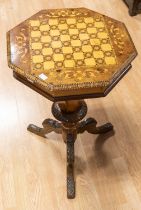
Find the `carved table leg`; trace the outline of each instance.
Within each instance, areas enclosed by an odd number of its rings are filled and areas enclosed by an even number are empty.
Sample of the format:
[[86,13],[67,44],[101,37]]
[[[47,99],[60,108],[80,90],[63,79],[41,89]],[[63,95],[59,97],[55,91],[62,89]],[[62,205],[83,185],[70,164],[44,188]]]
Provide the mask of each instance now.
[[73,134],[74,133],[68,133],[66,136],[67,140],[66,138],[67,152],[67,196],[69,199],[73,199],[75,196],[75,188],[74,173],[74,148],[75,138]]
[[33,133],[42,137],[46,138],[46,134],[47,134],[53,131],[57,133],[62,133],[62,127],[61,123],[58,122],[54,120],[50,119],[45,119],[47,120],[44,120],[42,124],[43,126],[43,128],[41,128],[35,125],[31,124],[28,126],[27,130]]
[[47,134],[53,131],[62,135],[67,147],[67,197],[72,200],[75,196],[75,190],[74,169],[74,144],[78,133],[82,133],[86,131],[93,134],[100,134],[108,132],[112,130],[113,130],[113,126],[111,123],[107,123],[101,126],[95,126],[97,125],[97,121],[93,118],[89,118],[83,121],[81,121],[86,115],[87,111],[87,107],[86,103],[82,100],[83,101],[73,101],[57,102],[53,103],[52,108],[52,113],[54,116],[58,121],[50,119],[46,119],[42,124],[44,128],[37,127],[36,125],[30,124],[27,129],[33,133],[43,137],[46,137],[46,133]]
[[85,131],[89,132],[87,133],[95,134],[99,134],[106,133],[112,130],[113,130],[113,125],[111,123],[107,123],[101,126],[96,127],[97,123],[97,121],[96,120],[92,118],[89,118],[85,120],[79,123],[78,122],[77,132],[79,133],[83,133]]
[[74,102],[69,102],[65,103],[61,102],[62,103],[54,103],[52,108],[52,112],[55,118],[62,122],[62,134],[65,144],[66,142],[67,148],[67,196],[69,199],[73,199],[75,196],[75,190],[74,171],[74,144],[77,137],[77,123],[84,118],[87,112],[87,107],[85,102],[83,101],[72,101]]

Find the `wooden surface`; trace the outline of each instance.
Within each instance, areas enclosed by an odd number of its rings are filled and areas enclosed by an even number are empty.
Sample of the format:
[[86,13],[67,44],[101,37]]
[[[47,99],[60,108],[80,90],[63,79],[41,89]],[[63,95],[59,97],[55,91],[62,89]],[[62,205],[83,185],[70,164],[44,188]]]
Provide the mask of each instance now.
[[[140,71],[141,67],[141,50],[139,44],[141,40],[141,14],[133,18],[128,15],[128,9],[122,1],[116,0],[88,0],[90,1],[58,0],[51,1],[45,0],[0,0],[0,24],[1,28],[0,37],[0,138],[0,210],[63,210],[61,209],[74,210],[141,210],[141,117],[140,113],[141,107],[141,75]],[[13,27],[25,19],[44,8],[78,7],[79,6],[84,6],[113,17],[125,22],[137,48],[139,55],[133,63],[133,68],[107,97],[102,99],[95,99],[87,100],[89,109],[87,117],[95,117],[101,124],[108,121],[114,124],[116,132],[114,136],[108,137],[99,137],[85,133],[79,136],[75,145],[76,161],[75,165],[76,169],[77,191],[77,195],[75,200],[67,200],[66,195],[66,185],[65,180],[66,164],[66,154],[65,145],[60,136],[53,133],[49,135],[49,140],[47,141],[26,131],[26,127],[30,123],[40,124],[46,117],[52,117],[50,110],[52,103],[22,84],[18,82],[13,78],[11,70],[7,67],[6,52],[6,32]]]
[[86,95],[93,95],[93,98],[98,95],[103,95],[108,89],[112,89],[111,87],[115,81],[120,80],[121,76],[127,72],[126,69],[136,57],[137,53],[131,38],[124,24],[111,18],[91,10],[84,8],[80,8],[66,9],[62,9],[42,10],[12,29],[7,34],[8,56],[8,66],[13,69],[15,74],[22,79],[24,84],[29,83],[40,91],[46,92],[47,97],[52,97],[52,101],[59,99],[60,101],[65,100],[62,97],[66,100],[71,100],[74,94],[78,100],[80,97],[85,98],[90,98]]

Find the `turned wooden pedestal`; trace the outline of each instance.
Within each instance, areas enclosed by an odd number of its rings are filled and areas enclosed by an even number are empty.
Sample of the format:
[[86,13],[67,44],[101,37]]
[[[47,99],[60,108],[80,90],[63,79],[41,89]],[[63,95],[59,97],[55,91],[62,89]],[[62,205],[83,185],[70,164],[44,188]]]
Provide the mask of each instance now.
[[74,144],[77,137],[77,134],[82,133],[86,131],[93,134],[101,134],[113,130],[113,127],[111,123],[107,123],[101,126],[97,127],[97,122],[95,119],[91,118],[81,121],[86,115],[87,113],[87,107],[86,103],[82,100],[77,100],[79,101],[73,101],[57,102],[53,103],[52,108],[52,113],[53,115],[58,121],[50,119],[47,119],[42,122],[43,128],[37,127],[36,125],[30,124],[27,129],[33,133],[34,133],[42,137],[47,137],[47,134],[53,131],[59,134],[62,134],[63,139],[66,144],[67,150],[67,197],[71,199],[75,198],[75,193],[74,168],[74,159],[75,161],[74,152]]

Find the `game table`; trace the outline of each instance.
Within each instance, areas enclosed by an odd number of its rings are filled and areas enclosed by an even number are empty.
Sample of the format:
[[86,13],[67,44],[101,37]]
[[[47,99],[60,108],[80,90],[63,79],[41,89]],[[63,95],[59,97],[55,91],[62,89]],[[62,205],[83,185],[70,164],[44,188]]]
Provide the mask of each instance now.
[[87,113],[87,106],[84,99],[102,97],[106,96],[119,81],[131,68],[131,63],[137,54],[136,50],[124,23],[118,21],[106,16],[85,8],[73,8],[71,9],[61,9],[43,10],[23,22],[11,30],[7,34],[8,56],[8,66],[13,69],[13,75],[18,80],[53,102],[52,109],[52,114],[58,121],[51,119],[44,120],[41,128],[31,123],[28,127],[28,130],[42,137],[47,137],[47,134],[53,131],[62,136],[67,148],[67,198],[75,198],[74,159],[74,145],[77,135],[86,131],[92,134],[102,134],[114,129],[112,123],[107,123],[101,126],[97,126],[97,122],[94,118],[90,118],[83,120]]

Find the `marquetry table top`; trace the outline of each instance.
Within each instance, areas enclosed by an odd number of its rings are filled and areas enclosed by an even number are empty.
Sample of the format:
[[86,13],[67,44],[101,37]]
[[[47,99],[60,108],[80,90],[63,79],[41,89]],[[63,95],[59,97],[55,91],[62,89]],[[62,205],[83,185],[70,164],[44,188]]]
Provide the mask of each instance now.
[[14,28],[7,33],[8,51],[8,59],[9,67],[12,68],[15,74],[24,83],[41,91],[42,91],[52,100],[63,97],[67,99],[72,97],[89,98],[89,96],[98,97],[106,95],[121,78],[126,72],[131,62],[136,56],[137,52],[124,24],[111,18],[90,10],[83,8],[78,8],[76,9],[67,9],[43,10],[31,17]]

